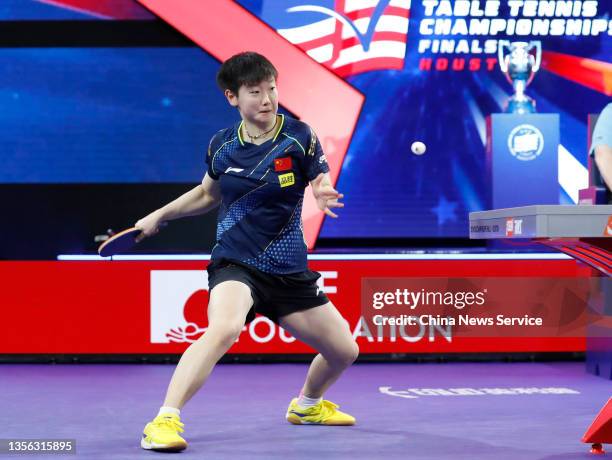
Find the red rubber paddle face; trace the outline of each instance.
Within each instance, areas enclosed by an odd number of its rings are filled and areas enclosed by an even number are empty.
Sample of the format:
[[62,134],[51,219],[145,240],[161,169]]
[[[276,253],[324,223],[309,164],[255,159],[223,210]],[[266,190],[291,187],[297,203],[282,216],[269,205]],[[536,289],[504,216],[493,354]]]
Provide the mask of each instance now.
[[99,256],[107,257],[127,251],[136,244],[136,238],[141,232],[141,230],[137,228],[131,228],[116,234],[104,242],[98,249]]

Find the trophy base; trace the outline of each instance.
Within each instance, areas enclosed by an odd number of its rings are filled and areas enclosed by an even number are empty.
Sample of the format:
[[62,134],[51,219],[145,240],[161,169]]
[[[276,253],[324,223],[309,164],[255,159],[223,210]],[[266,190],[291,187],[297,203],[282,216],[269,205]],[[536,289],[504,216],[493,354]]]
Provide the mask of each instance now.
[[507,103],[505,110],[505,113],[524,114],[529,114],[536,113],[535,102],[533,99],[516,100],[512,98],[510,98]]

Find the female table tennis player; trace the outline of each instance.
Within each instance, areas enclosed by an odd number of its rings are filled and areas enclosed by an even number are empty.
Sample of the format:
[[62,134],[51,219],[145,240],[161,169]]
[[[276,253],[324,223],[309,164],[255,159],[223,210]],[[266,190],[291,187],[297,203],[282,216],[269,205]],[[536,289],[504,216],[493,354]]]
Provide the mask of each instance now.
[[[263,56],[253,52],[244,52],[234,56],[223,63],[217,75],[217,82],[230,105],[238,109],[242,121],[216,133],[211,139],[206,160],[208,169],[201,184],[168,204],[139,220],[135,225],[142,230],[141,238],[155,234],[165,221],[206,213],[220,205],[216,240],[208,270],[209,282],[208,327],[205,333],[184,352],[175,370],[159,413],[144,429],[141,445],[145,450],[178,451],[187,448],[187,443],[180,435],[184,430],[180,418],[182,408],[204,383],[215,365],[237,339],[245,323],[253,319],[256,313],[264,315],[319,352],[311,364],[299,396],[291,400],[285,417],[292,424],[354,425],[355,418],[338,410],[338,406],[321,397],[358,355],[358,348],[345,321],[317,284],[319,274],[308,269],[305,244],[302,231],[301,212],[305,188],[310,184],[319,209],[332,218],[338,217],[332,210],[343,206],[338,200],[343,197],[331,184],[328,166],[320,144],[312,129],[303,122],[278,114],[277,69]],[[256,396],[245,392],[245,400]]]

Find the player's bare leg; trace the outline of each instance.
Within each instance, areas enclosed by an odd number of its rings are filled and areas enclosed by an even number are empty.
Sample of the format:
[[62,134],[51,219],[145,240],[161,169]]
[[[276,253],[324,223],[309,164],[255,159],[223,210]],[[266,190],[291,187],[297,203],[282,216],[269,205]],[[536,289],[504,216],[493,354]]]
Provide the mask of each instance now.
[[170,452],[177,452],[187,448],[187,441],[181,437],[184,426],[180,419],[180,409],[203,385],[217,362],[235,342],[243,328],[245,319],[253,303],[250,288],[243,283],[236,281],[224,281],[211,290],[208,308],[209,325],[204,335],[189,347],[182,356],[175,370],[166,394],[166,398],[158,416],[145,426],[141,440],[142,449]]
[[173,407],[179,409],[190,399],[205,382],[217,362],[235,342],[243,328],[246,316],[253,303],[249,286],[237,281],[225,281],[214,287],[210,294],[208,309],[208,327],[205,333],[184,352],[175,370],[166,394],[164,406]]
[[[280,324],[295,337],[312,347],[319,352],[311,364],[299,400],[295,399],[291,402],[286,418],[293,424],[315,423],[330,425],[351,425],[355,423],[354,418],[337,410],[337,406],[325,401],[319,401],[324,393],[358,357],[359,349],[351,334],[347,322],[342,317],[331,302],[322,306],[290,314],[281,318]],[[309,401],[310,405],[306,405],[303,401]]]
[[322,306],[313,308],[303,311],[295,312],[281,318],[280,323],[283,328],[290,332],[293,336],[307,344],[319,352],[310,366],[302,392],[309,397],[317,398],[321,396],[357,358],[359,351],[358,346],[352,336],[348,324],[339,313],[333,304],[330,302]]

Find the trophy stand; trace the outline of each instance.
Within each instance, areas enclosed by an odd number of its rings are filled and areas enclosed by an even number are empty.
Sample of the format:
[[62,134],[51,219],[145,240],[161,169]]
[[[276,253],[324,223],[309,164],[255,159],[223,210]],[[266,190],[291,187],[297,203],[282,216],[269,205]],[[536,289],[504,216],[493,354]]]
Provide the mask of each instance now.
[[491,209],[507,208],[521,206],[549,204],[559,204],[560,189],[558,176],[559,114],[493,114],[487,117],[487,161],[490,180],[491,200]]
[[498,50],[500,67],[513,87],[515,93],[507,100],[504,114],[493,114],[487,117],[487,160],[491,182],[490,187],[492,195],[491,208],[496,209],[541,204],[559,204],[558,161],[559,129],[559,114],[535,114],[535,101],[525,94],[525,90],[532,81],[540,67],[542,50],[540,42],[509,42],[501,39]]

